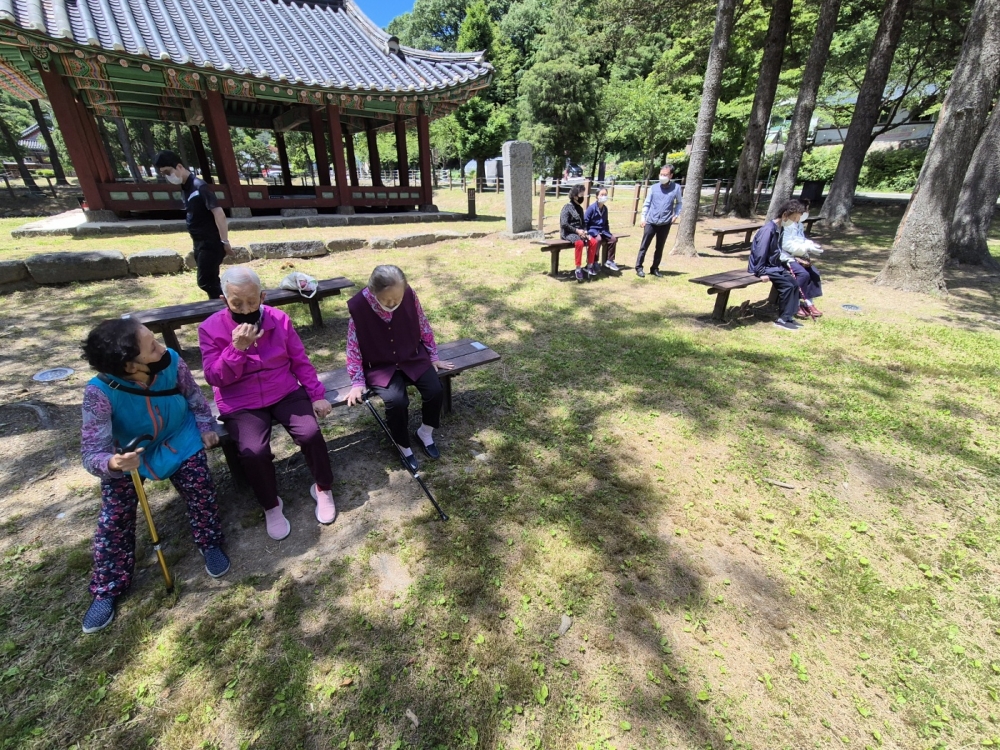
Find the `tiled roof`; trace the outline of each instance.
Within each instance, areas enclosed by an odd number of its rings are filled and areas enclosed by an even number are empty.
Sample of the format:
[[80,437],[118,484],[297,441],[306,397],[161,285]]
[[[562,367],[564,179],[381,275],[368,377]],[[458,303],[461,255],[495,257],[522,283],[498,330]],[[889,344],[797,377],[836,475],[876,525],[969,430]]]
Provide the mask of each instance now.
[[452,88],[490,75],[492,68],[479,53],[436,53],[400,47],[397,40],[371,22],[351,0],[312,0],[308,2],[279,0],[0,0],[0,22],[95,48],[189,66],[314,87],[397,93],[432,92]]
[[30,151],[41,151],[47,148],[41,137],[41,132],[37,124],[33,124],[21,132],[20,136],[17,142],[19,146]]

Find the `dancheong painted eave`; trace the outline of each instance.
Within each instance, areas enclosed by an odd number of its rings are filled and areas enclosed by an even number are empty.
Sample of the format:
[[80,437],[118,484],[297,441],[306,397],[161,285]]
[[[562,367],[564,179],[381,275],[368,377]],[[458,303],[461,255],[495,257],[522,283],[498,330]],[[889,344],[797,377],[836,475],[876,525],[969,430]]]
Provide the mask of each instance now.
[[321,0],[310,2],[275,0],[0,0],[0,23],[56,41],[187,68],[214,70],[237,76],[321,89],[394,94],[431,94],[457,88],[480,88],[488,84],[493,69],[480,53],[438,53],[406,48],[367,18],[351,0]]

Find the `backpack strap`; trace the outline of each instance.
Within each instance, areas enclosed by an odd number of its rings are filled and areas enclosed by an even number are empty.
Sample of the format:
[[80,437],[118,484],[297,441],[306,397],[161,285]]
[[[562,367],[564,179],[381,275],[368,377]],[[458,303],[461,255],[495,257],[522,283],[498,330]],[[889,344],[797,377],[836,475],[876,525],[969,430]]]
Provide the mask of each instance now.
[[112,379],[104,373],[100,373],[96,377],[113,390],[139,396],[150,397],[165,397],[178,395],[182,395],[180,389],[176,386],[172,388],[163,390],[145,390],[126,386],[117,381]]

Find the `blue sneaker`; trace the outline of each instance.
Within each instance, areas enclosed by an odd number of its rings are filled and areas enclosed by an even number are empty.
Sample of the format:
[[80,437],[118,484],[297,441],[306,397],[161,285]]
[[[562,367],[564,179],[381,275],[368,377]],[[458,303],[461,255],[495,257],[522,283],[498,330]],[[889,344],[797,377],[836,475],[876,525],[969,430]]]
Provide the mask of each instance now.
[[95,598],[89,608],[83,620],[83,632],[88,634],[102,630],[112,622],[115,616],[115,597],[108,597],[110,598],[100,599]]
[[216,546],[201,550],[206,563],[205,567],[208,574],[214,578],[219,578],[226,574],[230,568],[230,560],[220,547]]

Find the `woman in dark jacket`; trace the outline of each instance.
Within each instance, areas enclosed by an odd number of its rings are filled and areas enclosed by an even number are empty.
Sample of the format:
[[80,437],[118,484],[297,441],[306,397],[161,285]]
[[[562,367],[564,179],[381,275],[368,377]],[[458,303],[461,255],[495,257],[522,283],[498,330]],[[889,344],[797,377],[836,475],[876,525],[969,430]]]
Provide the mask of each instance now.
[[588,248],[588,264],[585,271],[591,276],[597,276],[597,265],[595,261],[599,238],[589,236],[585,227],[583,204],[584,185],[576,185],[570,190],[569,203],[561,210],[560,221],[561,238],[565,241],[574,243],[575,250],[576,280],[582,281],[585,273],[581,267],[582,253],[585,243]]

